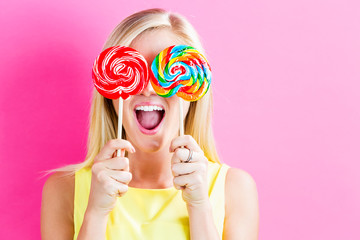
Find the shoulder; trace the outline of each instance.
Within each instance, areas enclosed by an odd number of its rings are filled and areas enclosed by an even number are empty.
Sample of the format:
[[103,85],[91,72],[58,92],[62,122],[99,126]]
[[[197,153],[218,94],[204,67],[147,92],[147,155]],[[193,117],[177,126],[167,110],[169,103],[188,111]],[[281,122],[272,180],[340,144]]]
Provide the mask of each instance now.
[[43,198],[45,197],[46,199],[53,200],[60,202],[70,201],[71,203],[73,200],[74,194],[75,178],[74,174],[73,174],[66,172],[56,172],[51,175],[46,181],[44,185],[42,195],[43,193]]
[[258,197],[257,186],[255,180],[250,174],[243,170],[235,168],[229,168],[226,176],[225,185],[225,225],[224,230],[227,235],[239,239],[257,239],[258,225],[259,214]]
[[[41,212],[41,229],[42,239],[54,239],[50,236],[58,236],[57,240],[58,239],[66,239],[66,237],[73,235],[73,221],[74,197],[75,175],[67,172],[57,172],[48,177],[43,187],[42,195]],[[64,236],[63,238],[60,236]]]
[[256,183],[254,179],[250,174],[243,170],[236,168],[229,168],[227,172],[226,179],[226,189],[229,194],[230,194],[234,191],[231,190],[239,190],[240,187],[242,189],[240,190],[249,191],[256,191]]
[[241,207],[237,202],[232,200],[241,200],[242,204],[246,204],[255,207],[258,203],[258,198],[257,187],[256,183],[254,179],[250,174],[243,170],[235,168],[229,168],[227,172],[225,183],[225,192],[226,204],[230,206],[230,208]]

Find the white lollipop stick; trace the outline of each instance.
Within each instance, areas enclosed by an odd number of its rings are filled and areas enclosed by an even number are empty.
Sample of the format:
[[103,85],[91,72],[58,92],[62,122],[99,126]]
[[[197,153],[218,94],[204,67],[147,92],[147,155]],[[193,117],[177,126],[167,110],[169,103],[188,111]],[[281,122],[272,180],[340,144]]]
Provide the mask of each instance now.
[[[120,139],[122,138],[122,126],[123,110],[123,100],[121,96],[119,99],[118,117],[118,130],[117,134],[119,140]],[[121,156],[122,157],[126,156],[124,150],[120,149],[118,149],[117,152],[117,157]]]
[[180,96],[179,98],[179,115],[180,131],[180,136],[183,136],[184,134],[184,129],[183,114],[183,100]]

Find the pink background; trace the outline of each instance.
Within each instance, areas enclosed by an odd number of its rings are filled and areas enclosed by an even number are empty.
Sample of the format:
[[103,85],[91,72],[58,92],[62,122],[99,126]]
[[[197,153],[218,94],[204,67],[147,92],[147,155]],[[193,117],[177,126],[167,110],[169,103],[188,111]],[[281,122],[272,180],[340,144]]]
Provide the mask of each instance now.
[[44,179],[40,171],[83,161],[85,154],[90,95],[93,87],[90,73],[92,64],[112,29],[125,17],[136,11],[153,7],[161,7],[184,14],[200,33],[212,67],[215,104],[214,128],[219,149],[223,162],[248,171],[257,182],[260,204],[260,239],[359,239],[360,199],[360,126],[360,96],[358,92],[360,87],[360,5],[358,1],[306,0],[212,1],[152,1],[42,1],[38,0],[26,1],[13,0],[0,2],[1,48],[0,63],[1,78],[0,97],[0,239],[39,239],[41,194]]

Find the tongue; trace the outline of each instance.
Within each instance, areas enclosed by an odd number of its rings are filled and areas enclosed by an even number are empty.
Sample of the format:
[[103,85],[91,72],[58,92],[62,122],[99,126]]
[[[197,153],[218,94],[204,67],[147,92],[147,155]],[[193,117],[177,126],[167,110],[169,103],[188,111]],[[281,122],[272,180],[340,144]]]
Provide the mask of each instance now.
[[138,110],[136,113],[138,121],[142,127],[149,130],[154,128],[160,123],[161,119],[161,112],[159,111],[145,111]]

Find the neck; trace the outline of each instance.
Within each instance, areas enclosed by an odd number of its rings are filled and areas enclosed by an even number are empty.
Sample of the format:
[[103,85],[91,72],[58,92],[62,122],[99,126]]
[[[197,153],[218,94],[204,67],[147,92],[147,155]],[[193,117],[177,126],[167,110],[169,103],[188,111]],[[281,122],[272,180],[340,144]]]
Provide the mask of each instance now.
[[173,186],[173,176],[171,170],[171,161],[172,155],[167,148],[168,147],[164,147],[156,152],[143,152],[139,150],[132,154],[130,152],[128,156],[129,159],[130,171],[132,174],[132,179],[129,185],[130,187],[145,188],[169,188]]

